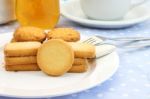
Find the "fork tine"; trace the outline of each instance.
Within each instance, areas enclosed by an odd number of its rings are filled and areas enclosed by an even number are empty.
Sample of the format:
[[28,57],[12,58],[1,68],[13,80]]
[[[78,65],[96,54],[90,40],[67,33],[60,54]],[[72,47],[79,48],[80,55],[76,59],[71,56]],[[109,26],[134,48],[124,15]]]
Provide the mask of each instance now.
[[87,42],[91,41],[92,38],[88,38],[87,40],[83,41],[83,43],[87,43]]
[[91,39],[91,41],[87,43],[92,44],[93,44],[97,41],[93,39]]
[[89,39],[84,42],[84,43],[93,44],[95,41],[96,43],[96,40],[92,38],[89,38]]
[[104,41],[100,39],[95,36],[93,36],[89,38],[86,40],[82,42],[84,43],[91,44],[96,46],[98,44],[102,43]]

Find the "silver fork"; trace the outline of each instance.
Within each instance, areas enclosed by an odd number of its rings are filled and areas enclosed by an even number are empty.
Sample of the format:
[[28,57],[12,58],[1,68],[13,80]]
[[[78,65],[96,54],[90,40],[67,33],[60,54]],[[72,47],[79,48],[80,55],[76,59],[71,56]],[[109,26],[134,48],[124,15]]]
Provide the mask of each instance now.
[[[140,43],[140,41],[145,41],[146,39],[145,40],[143,39],[143,40],[131,40],[131,41],[129,41],[130,43],[128,43],[128,45],[125,45],[121,47],[124,47],[124,48],[144,48],[144,47],[149,47],[150,46],[150,41],[146,41],[147,43],[144,42],[142,43]],[[87,39],[85,41],[83,41],[83,43],[88,43],[88,44],[91,44],[96,46],[100,46],[100,45],[108,44],[108,45],[114,45],[114,44],[107,43],[105,42],[106,41],[96,36],[94,36]],[[147,40],[148,40],[148,39]],[[138,42],[137,42],[138,41]]]
[[111,45],[113,45],[105,42],[103,41],[105,40],[98,38],[97,36],[93,36],[81,42],[91,44],[97,46],[106,44]]
[[86,40],[82,41],[82,43],[86,43],[91,44],[95,46],[96,46],[96,58],[100,58],[109,54],[110,54],[115,51],[116,47],[114,45],[102,42],[104,41],[94,36]]
[[150,40],[150,37],[118,37],[114,38],[101,36],[100,35],[96,35],[96,37],[102,39],[103,41],[107,40],[120,41],[141,41]]

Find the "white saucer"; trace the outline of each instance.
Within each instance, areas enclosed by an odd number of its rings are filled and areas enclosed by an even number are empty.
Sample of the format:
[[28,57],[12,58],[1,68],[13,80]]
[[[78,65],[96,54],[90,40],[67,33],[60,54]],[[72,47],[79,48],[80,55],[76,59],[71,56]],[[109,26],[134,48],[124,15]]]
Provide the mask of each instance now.
[[82,11],[81,7],[80,6],[79,0],[69,0],[67,1],[61,5],[61,11],[62,15],[71,20],[82,25],[91,27],[102,28],[121,28],[130,26],[140,23],[149,19],[150,17],[150,12],[149,8],[145,5],[142,5],[135,8],[130,11],[122,20],[108,21],[95,20],[89,19],[87,18]]

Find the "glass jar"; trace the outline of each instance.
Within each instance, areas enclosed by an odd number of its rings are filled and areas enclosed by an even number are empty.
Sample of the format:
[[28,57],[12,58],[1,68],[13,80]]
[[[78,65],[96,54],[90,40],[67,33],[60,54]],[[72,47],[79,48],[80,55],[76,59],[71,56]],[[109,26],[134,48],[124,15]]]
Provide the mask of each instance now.
[[59,0],[17,0],[16,3],[16,15],[17,19],[22,26],[34,26],[46,29],[51,29],[55,27],[59,19],[60,14],[59,5]]

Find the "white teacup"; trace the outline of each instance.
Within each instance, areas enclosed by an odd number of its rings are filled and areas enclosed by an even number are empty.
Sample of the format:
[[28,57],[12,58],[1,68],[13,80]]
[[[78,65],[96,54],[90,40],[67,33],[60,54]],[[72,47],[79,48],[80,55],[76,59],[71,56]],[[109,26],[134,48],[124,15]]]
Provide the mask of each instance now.
[[15,14],[15,4],[16,0],[0,0],[0,24],[7,23],[8,22],[16,19]]
[[144,0],[138,3],[134,4],[130,3],[133,1],[131,0],[80,0],[81,6],[86,16],[92,19],[101,20],[115,20],[122,19],[127,13],[130,9],[134,7],[144,3],[144,2],[148,0]]

